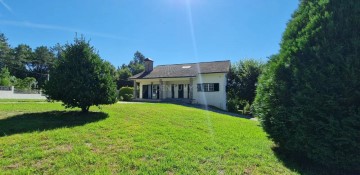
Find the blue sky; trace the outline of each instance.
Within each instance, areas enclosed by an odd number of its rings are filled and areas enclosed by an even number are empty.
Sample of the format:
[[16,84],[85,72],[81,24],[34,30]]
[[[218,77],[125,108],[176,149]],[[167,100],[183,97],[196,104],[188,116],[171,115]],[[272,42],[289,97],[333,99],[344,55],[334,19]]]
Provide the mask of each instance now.
[[199,62],[221,60],[231,60],[232,62],[247,58],[254,58],[266,61],[267,57],[278,52],[282,34],[292,14],[298,5],[298,0],[0,0],[0,32],[4,33],[12,47],[22,43],[28,44],[33,48],[43,45],[52,46],[57,43],[64,44],[73,40],[76,32],[85,36],[98,51],[102,58],[111,62],[115,66],[119,66],[123,63],[127,63],[132,59],[134,52],[138,50],[155,61],[154,65],[166,64]]

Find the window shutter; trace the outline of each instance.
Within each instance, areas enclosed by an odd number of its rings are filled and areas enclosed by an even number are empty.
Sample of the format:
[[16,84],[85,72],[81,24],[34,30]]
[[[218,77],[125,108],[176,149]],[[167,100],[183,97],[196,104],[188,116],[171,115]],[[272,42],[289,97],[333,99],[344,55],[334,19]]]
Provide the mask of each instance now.
[[214,83],[214,91],[219,91],[219,83]]
[[198,92],[201,91],[201,84],[197,84],[197,90]]

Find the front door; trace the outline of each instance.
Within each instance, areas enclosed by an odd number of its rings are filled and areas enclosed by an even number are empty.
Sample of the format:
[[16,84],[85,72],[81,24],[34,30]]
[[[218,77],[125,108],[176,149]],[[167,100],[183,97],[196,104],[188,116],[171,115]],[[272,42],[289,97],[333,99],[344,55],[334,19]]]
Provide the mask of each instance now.
[[142,86],[143,94],[142,92],[143,96],[142,94],[143,99],[148,99],[148,85],[143,85],[143,88]]
[[159,99],[159,94],[160,92],[159,85],[153,85],[152,88],[152,99]]
[[178,87],[178,98],[184,98],[184,85],[183,84],[179,84]]

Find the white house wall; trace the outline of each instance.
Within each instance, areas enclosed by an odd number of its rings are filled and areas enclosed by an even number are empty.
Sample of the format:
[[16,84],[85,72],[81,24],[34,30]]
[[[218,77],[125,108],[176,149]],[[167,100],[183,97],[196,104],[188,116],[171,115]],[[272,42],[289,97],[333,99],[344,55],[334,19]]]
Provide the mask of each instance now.
[[[171,85],[174,84],[176,85],[174,89],[175,93],[175,98],[178,98],[178,90],[179,84],[184,84],[184,98],[188,98],[188,94],[186,85],[190,84],[192,89],[193,95],[193,102],[199,104],[207,105],[211,105],[227,111],[226,101],[227,103],[226,96],[226,86],[227,82],[226,73],[214,73],[212,74],[200,74],[193,78],[183,78],[161,79],[164,85],[162,89],[163,99],[172,97],[171,90]],[[197,85],[202,83],[219,83],[219,91],[209,92],[197,92]],[[161,84],[159,79],[143,79],[141,80],[136,80],[140,85],[140,93],[138,97],[143,98],[143,93],[142,85]]]
[[[171,86],[172,84],[176,85],[174,87],[174,93],[175,91],[174,96],[176,98],[178,98],[178,92],[179,84],[183,84],[184,86],[184,98],[188,98],[187,92],[188,94],[187,87],[189,83],[190,85],[190,81],[188,80],[186,81],[167,81],[163,83],[167,86],[164,89],[164,94],[165,94],[167,95],[163,98],[170,98],[172,97],[171,90]],[[185,86],[186,84],[186,88]]]
[[[193,95],[195,102],[199,104],[210,105],[220,108],[224,110],[227,110],[226,101],[226,87],[227,81],[226,74],[224,73],[218,73],[214,74],[200,74],[194,79],[193,84]],[[219,83],[219,91],[211,92],[198,92],[197,89],[197,84],[201,84],[202,83]]]
[[[162,81],[164,86],[161,88],[160,88],[162,91],[163,97],[162,99],[168,98],[172,98],[171,89],[171,85],[173,84],[175,85],[174,90],[175,93],[174,94],[175,98],[178,98],[178,92],[179,84],[183,84],[184,86],[184,98],[188,98],[188,94],[187,87],[190,83],[190,78],[173,78],[169,79],[161,79]],[[150,84],[157,85],[157,84],[160,85],[161,84],[160,79],[147,79],[145,80],[135,80],[140,83],[139,84],[140,92],[139,97],[142,98],[143,98],[143,88],[142,90],[143,85],[152,85]],[[150,88],[149,91],[149,95],[148,95],[150,98]],[[185,86],[186,84],[186,88]]]

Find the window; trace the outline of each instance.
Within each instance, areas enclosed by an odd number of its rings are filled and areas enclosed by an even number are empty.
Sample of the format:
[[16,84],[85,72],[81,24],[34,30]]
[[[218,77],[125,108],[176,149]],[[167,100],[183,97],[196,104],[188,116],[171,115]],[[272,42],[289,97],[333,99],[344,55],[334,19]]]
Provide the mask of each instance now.
[[206,88],[205,91],[209,91],[210,92],[214,91],[214,84],[207,84],[208,88],[207,86],[207,90]]
[[197,84],[197,91],[200,92],[200,91],[207,92],[212,92],[219,91],[219,83],[203,83],[201,84]]

